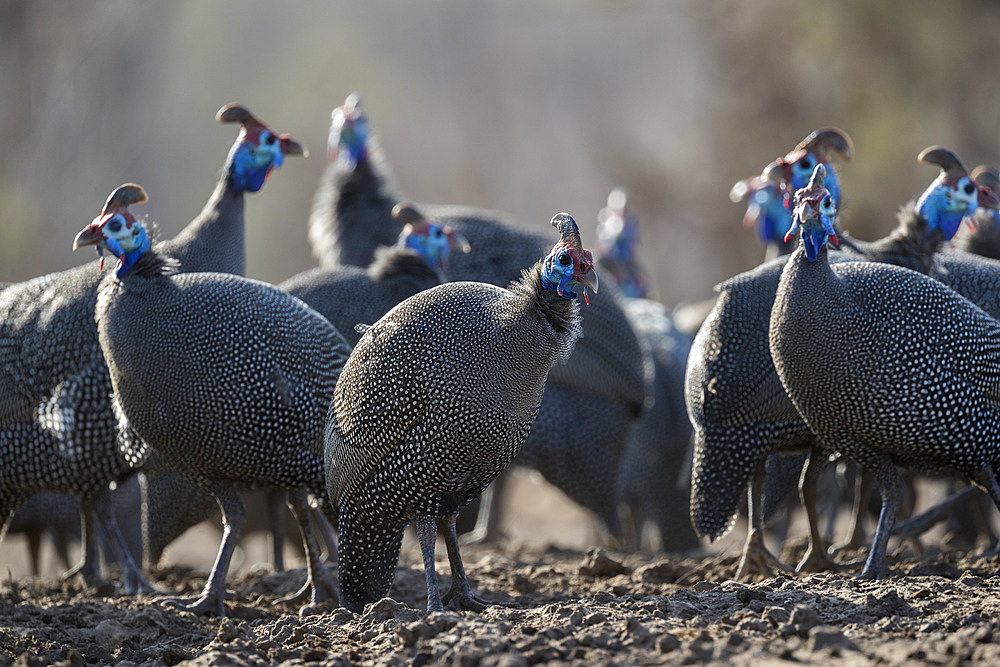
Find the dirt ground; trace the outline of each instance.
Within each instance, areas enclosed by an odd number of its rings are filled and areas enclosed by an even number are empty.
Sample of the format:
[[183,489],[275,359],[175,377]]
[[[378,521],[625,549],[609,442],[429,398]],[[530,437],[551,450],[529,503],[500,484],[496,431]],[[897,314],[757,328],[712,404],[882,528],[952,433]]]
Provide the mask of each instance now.
[[[516,538],[501,548],[467,547],[463,551],[470,578],[479,595],[504,603],[481,614],[446,612],[424,616],[425,590],[418,552],[411,541],[406,546],[390,597],[357,614],[334,608],[300,619],[296,606],[275,602],[276,596],[293,592],[305,578],[301,569],[275,574],[267,566],[246,564],[230,577],[226,619],[201,618],[163,606],[153,598],[104,598],[46,575],[38,579],[6,575],[0,585],[0,665],[100,664],[143,665],[348,665],[521,665],[547,662],[588,665],[825,663],[830,664],[1000,664],[1000,559],[976,559],[968,554],[928,548],[919,557],[906,546],[894,553],[895,576],[880,582],[855,581],[857,566],[832,574],[774,577],[743,584],[731,581],[738,548],[693,559],[544,546],[546,525],[540,523],[532,540]],[[172,566],[154,573],[153,582],[163,591],[195,595],[204,583],[206,567]],[[450,583],[443,546],[439,544],[438,569],[444,591]],[[593,539],[577,515],[577,535],[562,535],[567,542]],[[544,503],[537,508],[539,519],[567,520]],[[803,545],[794,538],[781,557],[793,563]]]

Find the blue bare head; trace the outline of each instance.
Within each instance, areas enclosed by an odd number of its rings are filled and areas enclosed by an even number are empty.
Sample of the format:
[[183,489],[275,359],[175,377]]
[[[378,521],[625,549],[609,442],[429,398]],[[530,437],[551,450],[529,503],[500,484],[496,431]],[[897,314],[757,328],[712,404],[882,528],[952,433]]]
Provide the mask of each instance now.
[[747,201],[747,208],[743,221],[744,227],[756,229],[760,242],[765,245],[774,244],[781,245],[792,223],[791,193],[786,182],[760,176],[754,176],[737,182],[730,191],[730,199],[734,202]]
[[122,276],[142,255],[150,250],[150,240],[144,225],[136,219],[128,207],[133,204],[146,202],[148,198],[143,188],[136,184],[128,183],[120,186],[110,195],[101,214],[76,235],[72,249],[87,245],[95,246],[103,268],[104,250],[111,252],[119,261],[116,271],[117,276]]
[[583,247],[576,222],[569,214],[560,213],[552,218],[551,223],[560,233],[561,237],[544,260],[541,272],[542,288],[555,290],[559,296],[565,299],[575,299],[578,295],[575,289],[580,289],[585,301],[589,305],[588,287],[597,293],[599,284],[591,252]]
[[813,131],[783,157],[776,160],[766,167],[761,177],[773,180],[783,180],[789,184],[790,190],[795,191],[806,187],[812,176],[816,165],[821,164],[826,168],[826,188],[833,198],[835,204],[839,206],[842,202],[838,176],[831,163],[833,157],[838,156],[849,161],[853,155],[852,141],[848,135],[838,128],[829,127]]
[[835,226],[837,207],[832,195],[825,186],[824,181],[826,170],[824,164],[817,164],[809,183],[795,193],[795,208],[792,227],[785,237],[788,241],[801,226],[803,247],[808,261],[815,261],[821,248],[829,241],[838,244]]
[[1000,204],[1000,200],[992,189],[975,181],[954,152],[940,146],[931,146],[920,153],[918,157],[919,162],[938,166],[941,170],[939,175],[924,192],[917,201],[916,209],[918,214],[925,219],[931,228],[940,229],[946,238],[950,240],[957,232],[962,220],[967,218],[972,225],[971,217],[980,206],[996,210]]
[[229,104],[218,111],[217,120],[223,123],[240,123],[241,131],[230,152],[227,167],[231,187],[237,192],[255,192],[259,191],[273,170],[282,166],[285,156],[292,155],[307,155],[306,148],[286,134],[278,134],[256,118],[243,106],[236,104]]
[[332,113],[332,119],[327,148],[328,161],[337,161],[344,169],[351,169],[368,156],[369,124],[357,93],[352,93],[341,107],[337,107]]
[[471,250],[468,241],[450,227],[441,223],[427,220],[419,210],[412,203],[399,203],[394,206],[392,213],[393,217],[405,223],[396,246],[411,249],[421,256],[432,268],[442,273],[447,271],[449,256],[454,251],[466,253]]

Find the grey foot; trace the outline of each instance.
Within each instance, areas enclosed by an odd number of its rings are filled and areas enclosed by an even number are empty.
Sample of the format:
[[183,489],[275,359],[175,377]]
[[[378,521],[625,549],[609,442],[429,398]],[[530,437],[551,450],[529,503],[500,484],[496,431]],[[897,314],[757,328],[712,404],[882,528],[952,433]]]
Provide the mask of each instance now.
[[835,571],[839,569],[839,565],[828,557],[822,550],[814,550],[810,544],[805,554],[795,569],[796,573],[805,573]]
[[193,602],[186,598],[168,598],[159,600],[162,604],[177,609],[187,611],[199,616],[213,614],[221,618],[225,616],[225,610],[222,596],[212,595],[202,595],[193,601]]
[[774,574],[775,570],[791,574],[791,569],[783,563],[766,548],[758,533],[751,531],[745,544],[743,552],[734,577],[737,581],[748,579],[753,575],[759,575],[770,576]]
[[872,563],[869,559],[866,563],[861,573],[857,575],[856,579],[861,580],[879,580],[891,576],[894,572],[884,562],[880,563]]
[[481,614],[487,607],[500,604],[477,596],[470,590],[456,592],[455,586],[444,596],[442,603],[442,609],[438,609],[434,610],[428,609],[428,611],[443,611],[443,607],[447,606],[457,611],[474,611]]
[[166,592],[157,589],[144,577],[139,573],[132,574],[126,570],[119,583],[117,592],[122,595],[130,596],[145,595],[162,595]]
[[464,546],[473,545],[496,545],[507,541],[507,535],[501,531],[482,529],[478,526],[469,533],[462,535],[459,539],[460,544]]
[[87,589],[93,589],[98,595],[105,596],[112,595],[115,590],[114,584],[105,578],[98,572],[94,569],[88,566],[87,562],[82,562],[61,575],[61,580],[65,581],[69,581],[74,577],[79,574],[83,580]]

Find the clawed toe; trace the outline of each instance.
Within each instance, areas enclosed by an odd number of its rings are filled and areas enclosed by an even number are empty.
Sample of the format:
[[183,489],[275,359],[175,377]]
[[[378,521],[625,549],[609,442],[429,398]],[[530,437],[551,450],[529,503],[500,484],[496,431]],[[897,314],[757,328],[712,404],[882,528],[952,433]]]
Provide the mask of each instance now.
[[739,563],[735,576],[736,580],[745,580],[756,574],[771,575],[776,570],[786,573],[792,573],[791,569],[765,548],[755,548],[745,550]]
[[474,611],[480,613],[490,606],[510,606],[504,603],[500,603],[482,598],[469,591],[456,591],[454,587],[443,597],[442,602],[443,607],[451,608],[457,611]]
[[840,566],[821,551],[809,549],[795,568],[796,573],[807,573],[833,571],[839,570]]
[[187,611],[199,616],[214,614],[220,618],[225,616],[225,611],[223,601],[221,597],[212,595],[202,595],[192,602],[188,599],[184,598],[165,598],[158,600],[162,604],[179,610]]

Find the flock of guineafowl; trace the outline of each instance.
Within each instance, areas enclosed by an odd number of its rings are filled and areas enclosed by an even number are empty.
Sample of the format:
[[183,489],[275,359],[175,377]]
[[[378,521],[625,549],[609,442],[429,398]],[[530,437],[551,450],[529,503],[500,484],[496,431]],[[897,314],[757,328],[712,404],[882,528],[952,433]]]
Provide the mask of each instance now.
[[[887,576],[886,546],[891,535],[916,536],[973,493],[966,487],[927,512],[895,525],[913,472],[975,483],[1000,507],[1000,490],[992,466],[1000,456],[1000,181],[989,166],[969,173],[954,152],[931,146],[917,158],[940,172],[923,194],[900,210],[897,228],[885,239],[867,243],[843,234],[836,219],[842,195],[834,161],[851,159],[851,140],[837,128],[819,129],[732,192],[774,258],[717,286],[718,297],[679,327],[672,312],[648,297],[649,281],[637,258],[638,227],[622,190],[613,191],[600,215],[595,260],[570,214],[555,214],[550,234],[518,227],[501,212],[407,203],[398,194],[357,95],[333,112],[327,165],[309,218],[309,240],[320,265],[277,286],[245,278],[244,194],[257,192],[286,157],[306,154],[304,147],[234,103],[219,110],[217,121],[239,125],[240,131],[205,208],[175,239],[160,241],[135,209],[148,199],[142,186],[128,183],[113,190],[99,215],[75,236],[74,247],[94,246],[101,261],[0,288],[0,533],[21,529],[34,537],[72,504],[61,493],[78,497],[83,556],[66,576],[80,574],[88,586],[107,587],[100,561],[120,561],[123,594],[154,593],[143,572],[181,532],[221,509],[224,530],[217,558],[201,596],[171,603],[197,613],[225,614],[225,578],[248,517],[242,493],[263,489],[274,524],[285,502],[299,526],[308,574],[304,588],[286,599],[312,605],[332,601],[356,610],[389,594],[407,525],[415,529],[426,573],[427,608],[481,610],[491,603],[475,594],[463,568],[457,522],[461,510],[480,500],[474,539],[494,539],[505,470],[512,463],[530,467],[596,516],[610,544],[681,551],[697,545],[693,533],[716,540],[732,527],[746,498],[749,531],[736,577],[785,567],[763,546],[763,517],[797,482],[809,528],[809,545],[797,571],[835,568],[822,519],[837,507],[828,490],[831,460],[857,477],[850,546],[860,546],[869,490],[874,483],[883,501],[862,578]],[[439,533],[445,542],[452,575],[450,591],[439,590],[434,553]],[[137,526],[119,526],[118,505]],[[336,560],[339,582],[324,565],[324,559]]]

